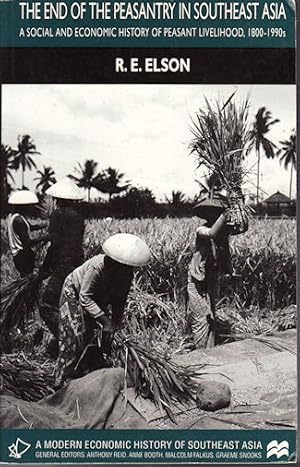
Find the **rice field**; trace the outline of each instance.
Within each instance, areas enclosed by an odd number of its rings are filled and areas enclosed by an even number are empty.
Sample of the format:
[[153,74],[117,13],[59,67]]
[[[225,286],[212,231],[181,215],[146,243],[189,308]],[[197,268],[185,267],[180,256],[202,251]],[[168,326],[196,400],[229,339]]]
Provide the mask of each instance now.
[[[247,233],[231,238],[231,246],[233,265],[236,273],[241,275],[241,279],[235,284],[222,283],[220,299],[226,295],[229,300],[236,298],[243,307],[257,306],[261,308],[278,309],[296,302],[296,221],[291,219],[273,220],[269,219],[259,220],[253,219]],[[172,300],[181,301],[184,297],[187,275],[187,267],[191,259],[195,238],[195,230],[199,223],[199,217],[175,219],[114,220],[109,223],[98,220],[87,221],[85,239],[85,253],[88,258],[99,251],[102,243],[109,235],[124,231],[137,234],[145,240],[151,249],[152,253],[152,259],[150,264],[142,273],[138,273],[143,286],[148,292],[158,294],[165,294]]]
[[[197,217],[189,218],[141,219],[121,220],[115,219],[108,221],[100,219],[87,220],[84,239],[84,250],[86,259],[101,251],[101,245],[110,235],[120,232],[133,233],[143,238],[151,248],[152,256],[151,263],[141,270],[137,271],[127,305],[125,328],[128,333],[164,351],[178,350],[185,338],[185,296],[187,277],[187,268],[192,255],[195,238],[195,230],[201,221]],[[224,332],[250,332],[258,334],[274,328],[280,329],[280,321],[283,328],[295,326],[296,312],[294,307],[290,313],[282,312],[296,303],[296,221],[292,219],[252,219],[247,233],[231,238],[232,263],[238,278],[222,280],[220,284],[219,297],[219,323]],[[6,227],[3,221],[1,227],[2,250],[1,265],[1,278],[3,284],[17,277],[10,253],[7,247]],[[40,262],[45,252],[44,247],[38,256]]]

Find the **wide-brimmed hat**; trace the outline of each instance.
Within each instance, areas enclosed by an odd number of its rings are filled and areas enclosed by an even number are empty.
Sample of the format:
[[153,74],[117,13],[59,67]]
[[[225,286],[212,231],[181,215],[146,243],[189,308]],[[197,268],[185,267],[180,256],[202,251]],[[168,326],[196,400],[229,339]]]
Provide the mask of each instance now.
[[28,190],[17,190],[10,195],[8,202],[9,205],[26,205],[37,204],[39,201],[36,195],[32,192]]
[[151,254],[149,248],[144,241],[135,235],[127,233],[119,233],[112,236],[105,241],[102,247],[105,254],[114,260],[120,263],[131,266],[145,266],[149,262]]
[[211,198],[206,197],[194,206],[194,210],[197,215],[205,217],[208,216],[221,214],[225,210],[227,206],[226,199],[222,197],[218,198],[214,198],[210,199]]
[[84,197],[81,191],[78,187],[69,177],[65,177],[51,186],[51,187],[46,190],[46,194],[56,198],[71,200],[82,200]]

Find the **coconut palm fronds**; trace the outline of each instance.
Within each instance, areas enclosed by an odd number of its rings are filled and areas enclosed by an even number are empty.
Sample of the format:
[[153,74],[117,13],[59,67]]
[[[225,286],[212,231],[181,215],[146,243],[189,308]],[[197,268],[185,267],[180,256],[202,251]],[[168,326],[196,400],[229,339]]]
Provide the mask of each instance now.
[[119,361],[124,368],[126,368],[127,374],[137,393],[138,394],[151,399],[161,410],[165,410],[168,416],[175,422],[171,407],[176,403],[188,403],[196,401],[196,391],[197,385],[193,378],[201,376],[201,371],[205,365],[189,366],[184,367],[176,364],[167,357],[154,350],[141,345],[133,339],[127,337],[122,332],[115,335],[113,346],[113,350],[114,362]]
[[42,280],[41,276],[38,274],[31,274],[23,278],[13,281],[1,289],[1,309],[0,322],[1,334],[5,334],[10,330],[28,321],[32,316],[34,307],[33,306],[37,299],[39,291],[39,287]]
[[42,364],[30,358],[30,362],[21,352],[17,354],[3,354],[0,361],[0,381],[1,391],[9,391],[17,397],[27,401],[36,401],[41,399],[54,392],[54,364],[50,362]]

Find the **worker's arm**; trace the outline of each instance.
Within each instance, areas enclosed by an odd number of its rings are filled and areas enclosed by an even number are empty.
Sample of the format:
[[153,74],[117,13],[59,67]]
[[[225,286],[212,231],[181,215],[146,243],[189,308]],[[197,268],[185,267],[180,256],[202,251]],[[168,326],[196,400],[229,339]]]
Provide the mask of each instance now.
[[13,222],[13,228],[16,233],[19,237],[23,245],[29,248],[32,246],[36,245],[43,241],[46,241],[47,237],[47,236],[40,237],[39,239],[31,239],[28,234],[27,226],[21,217],[17,217]]
[[215,239],[223,227],[226,223],[226,214],[222,213],[215,222],[212,227],[202,226],[198,227],[196,231],[197,235],[201,236]]
[[99,284],[99,272],[95,267],[90,266],[87,270],[84,276],[80,289],[79,300],[81,305],[83,309],[87,312],[95,319],[97,319],[104,315],[105,313],[97,304],[94,299],[96,289]]
[[107,332],[113,332],[113,328],[112,322],[94,300],[95,292],[96,288],[99,286],[99,270],[91,266],[86,272],[80,289],[79,300],[83,310],[90,314],[97,322],[103,325],[103,330]]

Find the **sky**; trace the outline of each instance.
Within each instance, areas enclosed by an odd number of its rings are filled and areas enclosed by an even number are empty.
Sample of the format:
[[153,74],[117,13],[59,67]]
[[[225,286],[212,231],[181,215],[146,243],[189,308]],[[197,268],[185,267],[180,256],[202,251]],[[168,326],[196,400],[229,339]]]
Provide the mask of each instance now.
[[[139,85],[2,85],[2,143],[16,148],[18,135],[28,134],[33,138],[40,155],[34,157],[38,168],[42,169],[43,165],[53,167],[57,180],[74,172],[74,167],[88,159],[97,160],[99,171],[110,166],[126,174],[125,180],[129,180],[134,186],[150,188],[159,201],[171,196],[172,190],[180,190],[191,198],[200,191],[195,179],[203,179],[203,171],[198,169],[195,158],[191,155],[188,147],[192,138],[191,121],[198,109],[204,106],[204,97],[213,102],[217,97],[226,100],[235,90],[237,102],[249,96],[250,103],[249,116],[252,122],[259,107],[265,106],[280,122],[274,125],[269,136],[275,144],[287,139],[296,125],[296,87],[291,85]],[[288,195],[290,172],[285,170],[278,159],[268,160],[263,156],[261,164],[261,197],[265,198],[278,190]],[[255,154],[252,153],[247,164],[252,170],[244,190],[256,192],[255,182],[256,178]],[[37,173],[26,171],[24,184],[33,190],[36,183],[33,179]],[[296,191],[296,176],[294,172],[292,196]],[[20,177],[17,173],[16,182],[20,187]],[[91,195],[99,197],[95,189]]]

